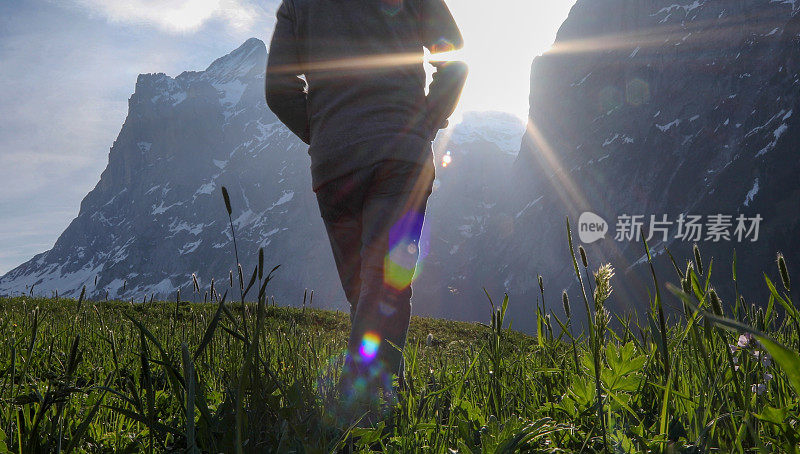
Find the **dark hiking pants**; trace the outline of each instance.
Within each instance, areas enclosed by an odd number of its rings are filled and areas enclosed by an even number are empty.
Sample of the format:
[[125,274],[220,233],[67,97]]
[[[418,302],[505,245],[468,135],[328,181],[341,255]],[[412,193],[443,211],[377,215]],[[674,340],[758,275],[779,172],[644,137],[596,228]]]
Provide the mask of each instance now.
[[435,173],[433,159],[420,163],[392,160],[382,161],[327,183],[317,190],[317,197],[321,215],[324,221],[341,281],[351,308],[351,331],[348,343],[348,352],[340,384],[344,392],[371,392],[377,386],[389,391],[393,374],[401,375],[402,353],[411,316],[411,283],[414,277],[419,251],[419,242],[428,197],[431,193]]

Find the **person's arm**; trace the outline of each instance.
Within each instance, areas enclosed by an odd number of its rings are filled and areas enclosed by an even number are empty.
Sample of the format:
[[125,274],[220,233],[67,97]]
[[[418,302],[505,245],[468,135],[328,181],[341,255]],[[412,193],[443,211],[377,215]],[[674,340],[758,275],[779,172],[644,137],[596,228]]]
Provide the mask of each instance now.
[[301,67],[297,54],[297,39],[295,35],[293,11],[291,7],[291,0],[284,0],[279,7],[277,14],[277,21],[272,38],[268,58],[265,81],[266,101],[269,107],[286,126],[305,143],[310,144],[310,131],[307,111],[305,83],[297,76],[302,73]]
[[[448,119],[455,109],[466,81],[468,70],[466,63],[459,61],[436,61],[432,59],[431,64],[436,68],[426,100],[427,104],[427,118],[432,140],[440,129],[447,127]],[[422,0],[423,30],[423,43],[432,55],[440,53],[459,49],[463,47],[463,39],[459,29],[448,8],[443,0]]]

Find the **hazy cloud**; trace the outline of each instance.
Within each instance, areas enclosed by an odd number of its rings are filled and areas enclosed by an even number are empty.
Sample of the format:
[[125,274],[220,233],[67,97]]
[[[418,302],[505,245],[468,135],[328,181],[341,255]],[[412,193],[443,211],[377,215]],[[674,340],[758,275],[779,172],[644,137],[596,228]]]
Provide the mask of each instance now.
[[196,31],[207,22],[214,19],[220,20],[230,27],[239,30],[250,30],[257,24],[263,21],[271,13],[256,3],[245,0],[74,0],[76,4],[103,16],[113,22],[132,24],[150,24],[168,33],[184,33]]

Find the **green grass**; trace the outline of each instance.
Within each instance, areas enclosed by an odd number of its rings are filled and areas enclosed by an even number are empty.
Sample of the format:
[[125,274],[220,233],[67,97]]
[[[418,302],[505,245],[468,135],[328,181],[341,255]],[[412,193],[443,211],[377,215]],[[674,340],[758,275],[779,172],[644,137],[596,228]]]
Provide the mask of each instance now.
[[[349,315],[310,309],[277,308],[269,304],[266,289],[275,269],[268,273],[260,250],[258,267],[250,274],[240,268],[223,296],[220,288],[201,289],[195,282],[193,298],[205,294],[211,304],[97,302],[21,297],[0,299],[0,453],[71,452],[282,452],[313,453],[382,451],[403,453],[604,452],[800,452],[800,313],[793,302],[786,262],[779,256],[780,283],[769,282],[765,309],[739,299],[734,259],[734,302],[721,302],[711,285],[712,262],[704,263],[698,249],[684,267],[675,263],[675,276],[665,281],[653,273],[651,308],[637,316],[610,314],[604,305],[613,293],[614,273],[610,266],[591,266],[580,249],[580,264],[567,226],[568,243],[580,289],[562,298],[566,320],[539,306],[532,314],[539,328],[534,338],[509,330],[505,315],[512,301],[487,299],[487,324],[470,324],[413,317],[405,352],[407,382],[389,416],[372,427],[360,428],[331,416],[349,328]],[[681,314],[664,313],[665,297],[684,306]],[[586,329],[573,326],[572,315],[580,306]],[[223,188],[226,209],[232,226],[230,200]],[[244,303],[252,289],[256,303]],[[225,302],[229,293],[238,297],[238,302]]]
[[[393,414],[374,428],[351,428],[331,419],[327,410],[342,363],[349,326],[348,314],[310,309],[279,308],[268,306],[262,290],[259,304],[232,303],[201,304],[97,302],[20,297],[0,300],[0,328],[5,336],[0,346],[0,452],[323,452],[375,450],[393,452],[797,452],[798,446],[800,367],[797,315],[788,290],[773,288],[767,309],[713,302],[708,267],[690,263],[680,285],[688,292],[660,290],[656,295],[684,300],[685,313],[660,320],[660,302],[654,300],[644,322],[611,323],[603,306],[613,283],[613,270],[606,268],[592,277],[591,291],[578,295],[593,322],[586,333],[580,333],[566,321],[537,312],[542,329],[533,338],[507,329],[504,318],[508,300],[492,304],[487,325],[413,317],[406,350],[408,389],[401,391]],[[754,333],[754,338],[740,338],[748,345],[731,350],[744,332]],[[720,311],[735,311],[735,316],[725,317]],[[551,329],[554,321],[564,329]]]
[[[184,450],[186,446],[186,381],[181,354],[183,344],[194,355],[219,306],[215,304],[92,302],[21,297],[0,299],[0,326],[5,336],[0,348],[0,403],[1,451],[20,452],[57,451],[59,440],[63,451],[74,441],[80,451],[99,452]],[[304,452],[326,452],[334,448],[344,432],[323,421],[322,395],[338,375],[349,327],[349,317],[344,313],[317,310],[269,307],[265,310],[258,351],[262,385],[257,389],[246,383],[247,440],[252,451],[276,450],[283,438],[283,447],[307,445]],[[205,421],[201,412],[196,411],[195,437],[205,451],[232,452],[231,428],[236,425],[233,411],[237,381],[243,361],[242,341],[222,329],[217,329],[201,354],[191,362],[197,376],[195,391],[212,417]],[[486,343],[488,330],[477,324],[413,317],[408,344],[419,349],[416,371],[451,363],[450,374],[458,367],[456,362]],[[519,348],[532,348],[533,339],[514,331],[508,339]],[[218,326],[233,329],[242,315],[237,304],[230,307],[232,319],[220,320]],[[248,304],[248,317],[254,325],[257,308]],[[413,374],[414,385],[429,374]],[[171,374],[177,378],[177,388],[173,388]],[[145,332],[132,321],[140,321]],[[80,428],[88,420],[87,430]],[[429,342],[428,334],[436,333]],[[420,382],[426,390],[429,384]]]

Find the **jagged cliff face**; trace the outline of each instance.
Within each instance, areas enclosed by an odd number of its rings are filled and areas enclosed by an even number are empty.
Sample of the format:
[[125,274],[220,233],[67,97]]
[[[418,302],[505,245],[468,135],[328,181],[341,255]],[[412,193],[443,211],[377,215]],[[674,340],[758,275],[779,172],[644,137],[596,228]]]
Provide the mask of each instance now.
[[264,246],[270,263],[283,263],[282,282],[275,285],[285,291],[307,285],[324,271],[329,262],[317,258],[321,243],[301,239],[321,237],[325,231],[317,221],[315,200],[307,187],[310,178],[306,148],[281,126],[264,101],[264,74],[266,51],[263,42],[252,38],[232,53],[214,62],[204,72],[186,72],[174,78],[161,74],[139,75],[135,92],[129,100],[129,114],[109,154],[109,163],[96,187],[83,200],[79,214],[52,248],[0,279],[0,292],[24,291],[24,286],[38,283],[38,293],[56,290],[65,295],[76,295],[84,284],[91,297],[132,298],[141,299],[143,295],[170,296],[181,286],[188,299],[192,272],[206,289],[212,277],[226,289],[230,269],[235,268],[232,239],[219,188],[224,185],[230,189],[242,263],[251,270],[257,248]]
[[[760,0],[634,1],[622,0],[579,0],[560,30],[553,50],[535,60],[532,67],[530,126],[515,166],[514,197],[507,210],[527,208],[517,220],[513,244],[524,244],[524,252],[511,257],[509,268],[526,272],[510,285],[522,292],[536,291],[535,272],[550,278],[553,297],[562,288],[574,285],[566,240],[564,217],[571,216],[574,231],[580,214],[588,210],[600,215],[610,224],[608,238],[585,246],[595,267],[602,261],[611,261],[621,275],[614,300],[618,308],[645,308],[651,278],[641,270],[645,252],[641,241],[614,241],[616,224],[620,215],[644,215],[644,231],[647,235],[651,214],[676,222],[681,213],[703,215],[706,226],[710,214],[732,215],[732,238],[738,216],[762,216],[759,241],[710,241],[705,230],[699,245],[707,258],[715,257],[714,281],[726,290],[732,288],[731,264],[734,248],[738,254],[739,285],[749,302],[761,303],[766,294],[760,271],[775,274],[775,252],[782,249],[790,263],[800,264],[798,228],[800,200],[798,151],[799,129],[800,16],[795,2]],[[667,241],[659,234],[650,241],[662,279],[676,280],[665,247],[684,265],[693,241],[677,239],[677,224],[671,224]],[[734,295],[725,291],[729,303]]]

